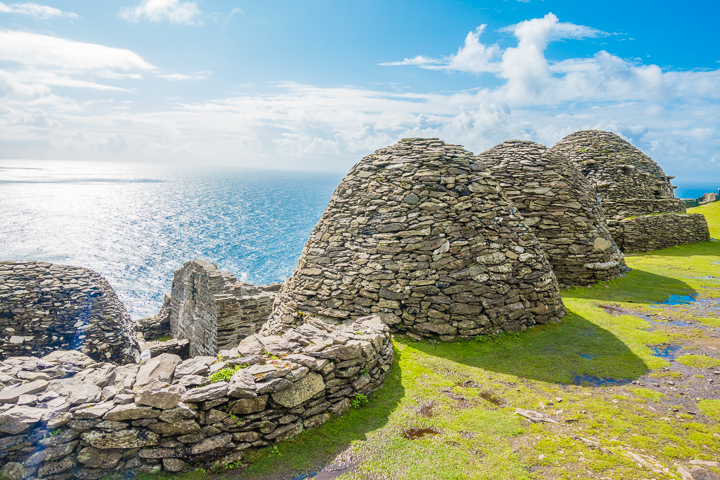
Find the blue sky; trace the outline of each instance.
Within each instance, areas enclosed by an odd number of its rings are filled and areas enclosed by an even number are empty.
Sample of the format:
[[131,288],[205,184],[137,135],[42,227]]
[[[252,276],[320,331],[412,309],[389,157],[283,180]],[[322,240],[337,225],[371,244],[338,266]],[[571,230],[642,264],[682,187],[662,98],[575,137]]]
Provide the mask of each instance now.
[[0,3],[0,158],[186,162],[202,164],[217,163],[251,167],[344,171],[366,154],[408,136],[432,136],[460,144],[477,153],[509,138],[525,138],[550,146],[573,131],[594,127],[617,132],[655,158],[670,173],[685,181],[720,179],[720,38],[718,1],[607,1],[601,2],[492,0],[483,2],[369,1],[352,2],[127,0],[106,2],[58,1],[39,3]]

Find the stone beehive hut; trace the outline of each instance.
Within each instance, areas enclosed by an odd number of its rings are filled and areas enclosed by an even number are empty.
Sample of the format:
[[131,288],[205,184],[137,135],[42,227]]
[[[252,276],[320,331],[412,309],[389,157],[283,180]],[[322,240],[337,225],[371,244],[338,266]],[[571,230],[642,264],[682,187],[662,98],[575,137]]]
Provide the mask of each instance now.
[[660,166],[649,157],[614,133],[596,130],[588,130],[574,133],[564,138],[552,148],[553,152],[564,155],[580,169],[583,174],[595,188],[602,201],[603,209],[607,218],[619,219],[635,215],[672,212],[685,212],[684,202],[674,197],[674,188],[669,180],[675,177],[666,175]]
[[258,287],[246,282],[240,282],[231,273],[220,271],[214,264],[200,260],[194,260],[187,263],[174,274],[171,295],[163,309],[168,321],[170,332],[175,339],[189,339],[190,355],[216,355],[219,350],[232,348],[245,338],[259,331],[271,312],[276,292],[279,288],[279,284]]
[[59,349],[77,349],[96,360],[123,363],[135,361],[139,354],[134,327],[129,315],[112,288],[102,276],[88,269],[40,262],[15,262],[5,261],[0,263],[0,358],[11,356],[42,356]]
[[496,181],[485,168],[477,164],[470,152],[435,139],[406,139],[393,146],[379,150],[356,164],[337,188],[322,218],[311,234],[294,272],[281,289],[270,320],[263,328],[263,333],[276,333],[298,324],[308,315],[330,322],[344,321],[377,312],[391,328],[415,335],[470,336],[502,330],[516,330],[561,317],[564,313],[557,282],[538,242],[515,207],[502,193]]
[[481,154],[477,158],[493,175],[499,182],[504,194],[515,204],[538,239],[560,283],[565,284],[587,285],[598,281],[616,278],[627,270],[623,255],[613,240],[602,215],[600,204],[593,189],[578,170],[562,155],[554,153],[544,146],[529,141],[511,140],[503,143]]
[[647,251],[682,244],[709,240],[709,231],[704,216],[699,214],[685,215],[685,205],[683,201],[674,197],[674,189],[669,180],[675,177],[667,175],[657,163],[632,145],[613,133],[596,130],[575,132],[566,137],[553,147],[551,151],[565,156],[577,166],[602,199],[602,207],[608,221],[608,225],[616,243],[625,252]]

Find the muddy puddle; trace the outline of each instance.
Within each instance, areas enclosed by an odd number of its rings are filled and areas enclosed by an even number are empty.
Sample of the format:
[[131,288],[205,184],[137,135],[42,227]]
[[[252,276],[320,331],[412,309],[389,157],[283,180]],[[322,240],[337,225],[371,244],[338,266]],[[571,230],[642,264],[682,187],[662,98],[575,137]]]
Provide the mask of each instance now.
[[671,295],[662,302],[657,303],[653,305],[666,305],[670,306],[677,305],[685,305],[690,304],[696,302],[697,295]]
[[682,348],[682,346],[673,344],[663,344],[661,345],[651,346],[653,356],[668,359],[674,359]]
[[599,377],[592,375],[585,374],[583,375],[577,375],[573,377],[572,384],[580,386],[592,386],[596,387],[605,386],[619,386],[626,385],[632,383],[632,379],[625,379],[605,378]]
[[419,412],[420,415],[426,418],[431,418],[435,416],[436,414],[437,413],[433,410],[436,405],[435,401],[424,405],[420,407]]
[[433,428],[410,428],[403,431],[403,437],[409,440],[415,440],[423,438],[429,435],[436,435],[441,432]]

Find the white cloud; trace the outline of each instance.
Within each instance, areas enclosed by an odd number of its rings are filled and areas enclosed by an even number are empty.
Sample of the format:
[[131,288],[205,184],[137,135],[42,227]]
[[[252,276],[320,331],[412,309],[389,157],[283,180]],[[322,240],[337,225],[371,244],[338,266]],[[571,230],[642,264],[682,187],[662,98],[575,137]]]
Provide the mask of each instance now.
[[190,75],[177,73],[171,74],[159,74],[158,76],[167,80],[171,81],[194,80],[204,80],[209,79],[212,72],[198,72]]
[[[102,91],[123,91],[125,88],[98,82],[97,79],[121,80],[126,79],[141,79],[141,71],[152,71],[155,67],[130,50],[74,41],[61,38],[20,31],[0,30],[0,62],[6,63],[0,71],[0,98],[13,99],[32,99],[36,101],[41,98],[59,100],[51,94],[50,86],[72,87]],[[64,99],[60,104],[67,104]]]
[[202,17],[202,12],[195,2],[182,2],[179,0],[145,0],[139,5],[123,9],[118,13],[121,17],[127,20],[136,22],[145,19],[155,22],[166,20],[174,24],[197,25],[203,25],[203,22],[197,17]]
[[65,16],[75,19],[80,18],[76,13],[68,12],[64,12],[56,8],[32,3],[28,3],[12,4],[8,5],[4,3],[0,2],[0,13],[17,14],[29,16],[41,19],[48,19],[56,17]]
[[229,15],[232,16],[236,14],[240,14],[244,13],[242,9],[238,7],[234,7],[231,11]]

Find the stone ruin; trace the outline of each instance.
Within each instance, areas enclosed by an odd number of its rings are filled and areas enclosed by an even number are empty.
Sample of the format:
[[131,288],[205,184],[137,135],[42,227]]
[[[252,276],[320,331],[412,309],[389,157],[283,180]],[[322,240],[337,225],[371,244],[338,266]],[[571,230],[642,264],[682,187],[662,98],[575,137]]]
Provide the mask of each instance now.
[[539,244],[515,207],[503,194],[494,178],[467,150],[435,139],[405,139],[396,145],[379,150],[356,164],[337,188],[323,216],[311,234],[293,274],[283,285],[269,321],[263,328],[263,333],[277,333],[302,324],[309,316],[333,324],[377,313],[393,330],[404,332],[413,337],[436,335],[448,340],[457,335],[464,338],[506,330],[518,331],[532,325],[558,319],[565,314],[557,282]]
[[0,358],[11,356],[44,356],[56,350],[79,350],[97,361],[111,361],[120,364],[137,361],[139,353],[134,327],[129,315],[112,288],[102,276],[88,269],[41,262],[21,262],[1,261],[0,266]]
[[606,225],[598,199],[593,189],[574,165],[569,162],[566,157],[553,152],[546,147],[529,141],[511,140],[503,143],[477,156],[478,160],[487,168],[498,181],[505,195],[515,204],[540,243],[559,282],[565,285],[586,285],[618,277],[627,271],[623,254],[616,245]]
[[[569,135],[555,145],[552,151],[565,156],[576,165],[596,190],[602,201],[602,207],[608,221],[608,226],[616,243],[625,252],[647,251],[687,243],[709,241],[709,231],[704,216],[699,214],[685,215],[685,202],[674,197],[674,187],[669,181],[675,177],[666,175],[660,166],[639,150],[615,134],[597,130],[586,130]],[[646,218],[645,215],[654,215],[658,218]]]
[[[220,350],[232,348],[245,338],[259,331],[271,312],[276,293],[280,288],[280,284],[273,284],[265,286],[255,286],[249,283],[238,281],[232,273],[220,271],[214,264],[200,260],[194,260],[187,263],[174,274],[171,293],[159,315],[165,322],[148,322],[165,324],[174,339],[189,339],[189,356],[206,355],[216,355]],[[155,327],[155,333],[166,332]]]
[[[559,319],[564,313],[556,276],[564,283],[586,284],[615,277],[625,271],[624,261],[613,240],[627,252],[709,239],[703,215],[686,215],[661,168],[630,145],[607,132],[577,132],[550,149],[530,142],[509,141],[474,158],[470,152],[435,139],[408,139],[363,158],[340,184],[304,249],[294,274],[283,285],[253,286],[205,261],[191,260],[175,273],[171,292],[158,315],[133,323],[107,282],[90,270],[33,262],[0,262],[0,351],[5,361],[0,362],[0,475],[8,478],[99,479],[111,473],[180,472],[194,465],[219,468],[242,459],[246,450],[284,440],[344,412],[359,395],[369,395],[380,388],[394,360],[390,329],[417,338],[439,335],[442,340],[516,330]],[[138,351],[136,327],[141,348],[152,355],[137,365]],[[601,210],[607,208],[613,219],[607,232]],[[151,341],[167,335],[175,338],[166,342]],[[593,188],[604,202],[599,208]]]
[[[219,468],[242,459],[247,449],[262,447],[288,439],[346,411],[358,395],[368,396],[380,387],[394,360],[393,348],[388,329],[377,317],[368,317],[341,327],[332,327],[320,322],[311,322],[286,332],[282,337],[251,336],[219,357],[203,355],[183,361],[177,355],[163,354],[138,365],[119,366],[108,363],[97,363],[82,353],[58,351],[43,357],[11,357],[0,363],[0,476],[10,479],[39,478],[54,480],[99,479],[111,474],[179,472],[192,465]],[[228,371],[227,379],[217,376]]]

